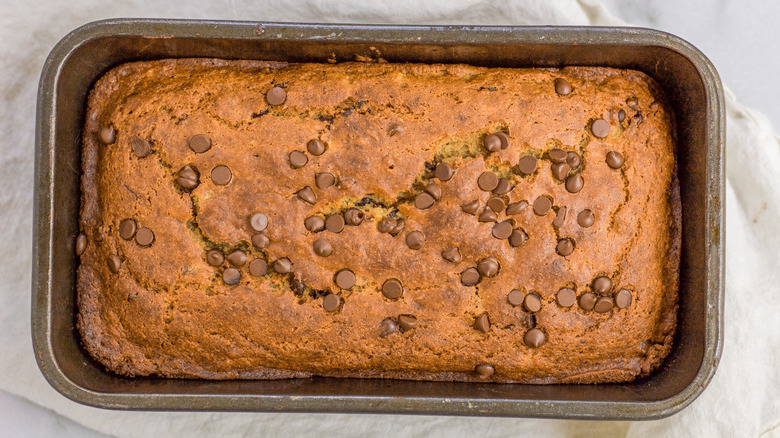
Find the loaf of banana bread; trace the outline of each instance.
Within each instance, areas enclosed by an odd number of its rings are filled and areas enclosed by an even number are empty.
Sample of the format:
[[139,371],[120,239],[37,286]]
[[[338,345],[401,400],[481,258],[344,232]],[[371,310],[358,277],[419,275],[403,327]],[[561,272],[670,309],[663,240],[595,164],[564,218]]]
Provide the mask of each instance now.
[[78,325],[85,349],[110,370],[123,375],[218,379],[262,379],[319,376],[538,383],[587,383],[628,381],[652,372],[670,351],[676,324],[680,235],[680,203],[676,171],[674,118],[658,85],[642,72],[604,68],[523,69],[374,62],[303,64],[207,59],[169,59],[120,65],[101,77],[90,92],[83,136],[80,235],[75,239],[78,256]]

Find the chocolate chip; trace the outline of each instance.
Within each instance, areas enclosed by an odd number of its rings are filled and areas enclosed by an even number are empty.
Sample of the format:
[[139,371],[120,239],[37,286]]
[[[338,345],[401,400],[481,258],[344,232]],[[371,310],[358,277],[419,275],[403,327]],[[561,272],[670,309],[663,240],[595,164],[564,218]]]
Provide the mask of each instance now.
[[478,216],[478,221],[481,222],[496,222],[497,220],[497,215],[490,208],[486,207],[485,208],[482,213]]
[[87,244],[87,239],[85,234],[82,233],[77,236],[75,247],[76,253],[79,256],[83,254],[85,252]]
[[259,249],[263,249],[267,247],[270,243],[270,239],[266,235],[262,233],[256,233],[251,236],[251,241],[254,247]]
[[155,237],[153,231],[148,228],[141,228],[136,232],[135,237],[136,242],[139,246],[146,247],[151,246],[154,241]]
[[566,216],[567,212],[567,207],[565,206],[561,206],[558,210],[555,218],[553,221],[553,225],[558,228],[562,227],[565,221]]
[[198,175],[192,167],[188,166],[182,167],[177,174],[177,182],[183,189],[187,190],[191,190],[195,188],[199,185],[199,179]]
[[503,195],[508,193],[512,191],[515,187],[505,178],[500,178],[495,189],[493,189],[493,193],[497,195]]
[[559,180],[565,180],[569,173],[571,169],[567,163],[555,163],[551,165],[551,170],[554,177]]
[[578,224],[582,227],[587,228],[593,225],[595,221],[595,215],[591,210],[585,209],[578,214],[577,219]]
[[509,304],[515,307],[522,305],[525,297],[522,291],[516,289],[512,289],[507,296],[507,300]]
[[443,182],[448,181],[454,176],[455,171],[452,165],[445,163],[441,163],[436,166],[434,173],[436,178]]
[[266,275],[268,270],[268,265],[266,261],[262,259],[256,258],[250,262],[249,266],[249,270],[250,274],[254,276],[259,277]]
[[483,141],[483,144],[486,149],[491,152],[495,152],[502,149],[501,144],[501,140],[498,136],[494,134],[490,134],[485,137]]
[[524,308],[529,312],[537,312],[541,310],[542,304],[541,299],[538,294],[530,293],[524,297],[523,304]]
[[220,266],[224,263],[225,259],[223,252],[217,249],[210,249],[206,254],[206,260],[208,264],[215,267]]
[[402,333],[414,329],[418,325],[418,321],[414,316],[408,315],[399,315],[398,320],[398,325]]
[[533,202],[533,210],[535,214],[539,216],[543,216],[547,214],[551,210],[552,206],[552,201],[550,197],[544,196],[540,196]]
[[607,293],[611,290],[612,286],[612,282],[610,278],[606,276],[599,276],[593,281],[592,286],[594,292],[601,294]]
[[333,312],[337,310],[341,304],[341,298],[337,295],[332,293],[328,293],[323,299],[322,304],[324,310],[328,312]]
[[509,137],[505,132],[499,131],[495,133],[494,133],[501,141],[501,149],[507,149],[510,145],[510,141]]
[[188,146],[193,152],[198,153],[203,153],[207,151],[211,148],[212,144],[211,139],[207,135],[203,134],[197,134],[190,138],[188,142]]
[[266,94],[266,99],[269,105],[275,106],[282,105],[286,100],[286,91],[282,88],[278,86],[273,86]]
[[485,277],[494,277],[498,274],[500,270],[500,266],[498,262],[495,258],[491,257],[486,258],[481,260],[477,265],[477,269],[480,274]]
[[605,138],[609,134],[610,128],[608,122],[602,119],[597,119],[592,123],[591,127],[591,131],[594,136],[598,138]]
[[286,274],[292,271],[292,262],[287,257],[278,259],[273,263],[273,267],[274,271],[280,274]]
[[566,180],[565,185],[566,190],[571,193],[577,193],[582,190],[584,184],[584,180],[581,174],[577,173],[569,176]]
[[394,237],[398,235],[401,231],[403,231],[406,224],[403,219],[398,219],[398,220],[392,230],[390,230],[390,235]]
[[528,206],[528,201],[522,200],[517,202],[509,204],[506,209],[506,215],[516,215],[522,213]]
[[139,158],[143,158],[147,156],[151,151],[151,147],[150,143],[146,140],[138,136],[134,136],[130,138],[130,144],[134,154]]
[[619,122],[623,122],[624,121],[626,116],[626,112],[622,109],[618,111],[618,118]]
[[474,200],[465,203],[461,205],[461,208],[463,212],[471,215],[475,215],[478,212],[479,208],[479,202],[478,200]]
[[354,273],[350,270],[345,268],[337,272],[334,278],[335,284],[342,289],[347,290],[352,288],[356,283],[356,277]]
[[390,236],[395,236],[401,232],[405,227],[405,222],[403,219],[399,219],[396,223],[394,227],[388,233],[392,235]]
[[322,257],[327,257],[332,254],[333,250],[332,245],[326,240],[321,238],[314,241],[313,246],[314,253]]
[[586,292],[580,296],[579,300],[579,304],[582,309],[587,310],[591,310],[594,308],[596,301],[596,295],[590,292]]
[[609,151],[606,156],[606,161],[609,167],[616,169],[621,168],[624,163],[624,158],[621,153],[614,151]]
[[239,270],[234,268],[226,268],[223,272],[222,276],[224,284],[230,285],[234,285],[239,282],[241,278],[241,274]]
[[384,233],[388,233],[390,232],[395,228],[397,224],[395,220],[391,218],[384,218],[378,223],[377,228],[379,232]]
[[603,296],[598,298],[594,306],[594,311],[598,313],[606,313],[610,311],[614,306],[614,302],[612,297]]
[[543,331],[537,328],[533,328],[526,332],[524,336],[524,341],[527,346],[533,348],[537,348],[543,345],[546,341],[546,336]]
[[494,211],[494,212],[499,213],[503,211],[506,207],[506,206],[502,198],[497,197],[493,197],[489,199],[487,203],[487,207]]
[[113,125],[109,125],[102,127],[99,132],[99,137],[101,142],[105,144],[113,144],[116,140],[116,130]]
[[345,224],[344,217],[340,214],[334,214],[328,216],[325,221],[325,227],[329,232],[336,233],[341,233],[344,228]]
[[315,173],[315,182],[317,187],[323,190],[329,188],[335,184],[335,176],[328,172],[324,172],[320,173]]
[[518,247],[523,245],[528,239],[528,235],[521,229],[514,229],[509,237],[509,242],[510,246],[514,247]]
[[262,213],[254,213],[250,218],[250,225],[252,229],[259,232],[263,231],[267,228],[268,224],[268,220],[266,216]]
[[119,225],[119,236],[125,240],[131,240],[135,236],[137,229],[136,221],[132,219],[128,218],[122,220]]
[[393,227],[388,233],[392,235],[390,236],[395,236],[404,230],[405,226],[405,222],[404,219],[399,219],[396,221],[394,221],[395,225]]
[[565,257],[573,253],[574,249],[575,249],[575,245],[574,241],[570,238],[563,238],[558,240],[556,247],[556,252],[560,255]]
[[402,232],[405,227],[405,222],[403,219],[399,219],[396,223],[395,225],[389,232],[393,237]]
[[311,232],[317,232],[322,231],[325,227],[325,220],[318,216],[308,216],[304,221],[304,225],[307,230]]
[[211,178],[215,185],[227,185],[232,179],[232,173],[228,166],[220,165],[213,168],[211,174]]
[[364,218],[364,213],[360,210],[356,208],[350,208],[344,213],[345,223],[348,225],[355,226],[359,226],[363,222]]
[[554,85],[556,93],[563,96],[568,95],[572,90],[570,83],[566,79],[560,78],[556,78],[554,81]]
[[392,278],[385,281],[382,286],[382,292],[385,297],[389,299],[394,300],[399,299],[403,295],[404,289],[403,285],[399,279]]
[[298,198],[303,201],[307,203],[312,205],[316,203],[316,196],[314,192],[310,186],[306,186],[297,192],[296,193]]
[[390,318],[385,318],[380,325],[381,331],[379,336],[383,338],[397,332],[398,326],[395,321]]
[[423,247],[425,242],[425,238],[424,234],[420,231],[413,231],[406,236],[406,243],[409,248],[414,250],[418,250]]
[[563,150],[559,149],[556,148],[549,151],[548,154],[549,159],[554,163],[565,163],[567,158],[567,152]]
[[447,261],[453,263],[459,263],[462,261],[462,257],[457,247],[452,247],[446,249],[441,253],[443,258]]
[[435,200],[430,194],[426,193],[419,193],[415,198],[415,207],[421,210],[424,210],[429,208],[434,204]]
[[460,277],[461,283],[465,286],[472,286],[477,284],[480,280],[480,273],[476,268],[470,267],[461,272]]
[[478,186],[481,190],[490,192],[496,188],[498,183],[498,177],[492,172],[483,172],[478,178]]
[[121,266],[122,260],[116,255],[109,255],[107,258],[107,263],[110,270],[115,274],[119,272]]
[[570,288],[562,288],[557,292],[556,297],[557,301],[560,306],[568,308],[574,305],[576,301],[576,293]]
[[433,199],[438,201],[441,198],[442,194],[441,188],[434,182],[430,180],[423,190],[424,190],[425,193],[429,194]]
[[311,139],[307,144],[307,149],[309,153],[315,156],[320,156],[325,152],[326,148],[325,143],[318,139]]
[[632,296],[630,291],[626,289],[620,289],[615,295],[615,302],[618,308],[625,309],[629,307],[632,301]]
[[474,328],[484,333],[488,333],[490,329],[490,322],[489,317],[487,313],[484,313],[476,318]]
[[535,157],[528,155],[530,156],[525,156],[519,160],[518,167],[519,170],[522,174],[527,175],[533,174],[537,167],[537,160]]
[[639,111],[640,109],[638,98],[634,96],[633,96],[626,99],[626,103],[628,107],[635,111]]
[[232,265],[236,267],[241,267],[246,263],[247,259],[247,255],[244,251],[240,250],[235,250],[230,253],[227,257],[228,262]]
[[575,152],[571,151],[570,150],[567,154],[566,162],[569,166],[571,170],[573,170],[580,166],[581,162],[581,158],[580,155]]
[[508,221],[503,221],[493,226],[492,233],[493,237],[497,239],[505,239],[509,238],[513,231],[512,224]]
[[490,377],[490,376],[494,374],[494,369],[491,365],[485,364],[480,364],[475,367],[475,371],[481,379],[486,379]]
[[308,158],[304,152],[298,151],[292,151],[289,155],[289,160],[290,166],[294,169],[298,169],[304,167],[308,162]]
[[390,236],[395,236],[404,230],[405,226],[405,222],[403,219],[399,219],[396,223],[395,226],[388,232],[392,235]]

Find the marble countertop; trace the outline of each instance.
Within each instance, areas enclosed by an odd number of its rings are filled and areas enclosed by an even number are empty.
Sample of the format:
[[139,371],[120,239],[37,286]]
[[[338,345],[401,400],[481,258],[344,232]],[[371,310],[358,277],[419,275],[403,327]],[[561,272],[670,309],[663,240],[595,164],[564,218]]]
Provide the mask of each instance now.
[[[602,0],[614,15],[639,26],[656,28],[678,35],[695,45],[710,58],[718,70],[724,83],[732,90],[741,102],[766,114],[777,131],[780,126],[780,88],[773,85],[780,66],[780,58],[777,49],[780,45],[780,33],[775,22],[780,15],[780,2],[756,0],[722,0],[715,2],[708,0],[656,0],[651,2],[616,0]],[[105,435],[86,429],[70,420],[20,398],[0,391],[0,435],[9,437],[46,436],[71,437],[100,437]]]

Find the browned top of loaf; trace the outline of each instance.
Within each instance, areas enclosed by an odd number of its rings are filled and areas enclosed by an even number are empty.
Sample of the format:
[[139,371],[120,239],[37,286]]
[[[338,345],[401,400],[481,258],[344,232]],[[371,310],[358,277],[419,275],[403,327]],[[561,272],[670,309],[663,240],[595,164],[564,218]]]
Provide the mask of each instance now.
[[[479,68],[470,66],[372,63],[290,64],[202,59],[182,59],[124,64],[110,71],[97,82],[91,93],[84,134],[81,225],[88,242],[78,273],[79,327],[87,350],[110,369],[122,374],[215,378],[270,378],[317,375],[476,381],[475,365],[488,364],[496,370],[487,380],[541,383],[624,381],[649,373],[670,350],[676,320],[679,231],[672,116],[654,82],[642,73],[626,70],[572,67],[559,70]],[[491,235],[493,225],[461,211],[461,203],[477,199],[483,207],[490,195],[477,187],[477,177],[487,169],[510,179],[515,188],[504,198],[510,203],[549,195],[556,209],[565,206],[569,212],[560,228],[553,226],[555,210],[540,218],[529,208],[514,217],[530,239],[517,249]],[[554,294],[567,285],[581,295],[600,274],[632,292],[632,306],[603,313],[558,306]],[[253,277],[244,264],[239,285],[225,285],[221,268],[208,265],[204,254],[211,248],[246,250],[250,260],[290,258],[293,274]],[[552,176],[547,152],[555,147],[581,154],[584,188],[574,195]],[[310,215],[327,215],[356,205],[366,213],[364,222],[338,233],[308,233],[303,220]],[[443,195],[430,209],[417,210],[412,199],[433,176],[431,166],[444,160],[457,168],[452,180],[438,183]],[[500,274],[471,287],[461,285],[460,272],[488,256],[500,262]],[[119,222],[127,217],[154,231],[154,242],[148,249],[118,236]],[[299,169],[291,169],[288,155],[319,136],[328,148]],[[264,251],[252,247],[249,218],[255,211],[267,215],[270,244]],[[541,295],[543,308],[533,315],[506,301],[512,288]],[[419,321],[415,329],[380,337],[382,320],[410,314]],[[176,172],[187,164],[198,169],[200,185],[189,194],[176,184]],[[490,154],[481,146],[485,135],[501,130],[510,134],[510,147]],[[405,219],[405,230],[396,236],[377,231],[377,222],[389,215]],[[387,278],[401,279],[406,291],[398,301],[387,300],[379,290]],[[334,285],[334,274],[345,267],[356,273],[357,285],[345,292]],[[186,143],[195,134],[208,134],[213,144],[208,152],[196,155]],[[522,336],[534,325],[546,334],[547,342],[539,348],[526,347]],[[228,165],[234,178],[227,186],[216,186],[209,176],[216,165]],[[268,106],[264,95],[274,84],[284,86],[288,97],[282,106]],[[539,158],[539,168],[531,177],[518,174],[518,159],[529,154]],[[133,154],[130,139],[134,135],[150,141],[151,153],[143,159]],[[338,177],[338,185],[321,191],[313,180],[316,172],[330,172]],[[328,290],[341,296],[344,304],[335,313],[323,310],[322,297]],[[404,239],[409,232],[421,230],[427,239],[422,250],[410,250]],[[601,117],[611,125],[608,138],[593,137],[589,124]],[[335,248],[327,259],[314,254],[311,244],[322,237]],[[577,247],[567,258],[556,254],[557,240],[572,237]],[[626,158],[623,167],[615,171],[604,162],[607,151],[618,151]],[[116,128],[116,142],[106,145],[99,141],[100,128],[109,124]],[[557,95],[552,81],[559,76],[569,81],[574,91],[565,96]],[[576,215],[585,208],[596,213],[593,227],[581,228]],[[454,264],[442,259],[442,249],[458,246],[463,262]],[[294,193],[309,185],[318,199],[313,206],[300,200]],[[474,329],[475,318],[487,311],[491,325],[487,334]],[[109,268],[106,259],[114,254],[122,261],[117,274]]]

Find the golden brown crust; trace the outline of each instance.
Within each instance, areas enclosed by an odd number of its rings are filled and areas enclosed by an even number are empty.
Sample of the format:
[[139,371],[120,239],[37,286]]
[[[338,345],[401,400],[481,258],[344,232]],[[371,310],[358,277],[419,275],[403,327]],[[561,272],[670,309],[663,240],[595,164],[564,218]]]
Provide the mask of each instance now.
[[[84,133],[81,226],[89,241],[78,271],[79,329],[88,352],[119,374],[219,379],[304,377],[310,375],[470,381],[480,380],[473,367],[485,363],[496,369],[488,381],[542,383],[628,381],[651,372],[670,351],[676,320],[681,207],[675,171],[673,118],[656,84],[644,74],[627,70],[575,67],[558,70],[490,69],[459,65],[373,64],[281,64],[247,61],[186,59],[131,63],[110,70],[91,91]],[[487,169],[510,178],[516,187],[507,195],[509,203],[547,195],[569,212],[562,227],[553,227],[554,211],[540,218],[529,209],[514,217],[530,238],[518,249],[491,236],[492,225],[460,211],[462,202],[478,199],[483,207],[490,195],[477,187],[477,177]],[[246,264],[239,285],[225,285],[219,269],[206,264],[205,252],[212,248],[245,250],[251,259],[289,257],[294,273],[252,277]],[[632,290],[632,306],[602,314],[557,305],[556,291],[566,285],[582,295],[598,275],[609,275],[616,287]],[[574,195],[552,177],[545,153],[555,147],[581,153],[584,188]],[[340,234],[307,232],[302,222],[312,214],[324,215],[356,206],[366,213],[363,225],[346,227]],[[440,184],[443,196],[430,209],[417,210],[412,199],[432,176],[430,165],[444,160],[457,168],[454,178]],[[459,273],[488,255],[500,261],[501,273],[470,288],[461,284]],[[118,237],[119,221],[130,217],[154,232],[155,241],[149,249]],[[287,155],[319,136],[329,147],[298,170],[290,167]],[[249,216],[259,211],[268,216],[270,245],[262,251],[251,247]],[[543,308],[533,316],[506,301],[511,289],[537,292]],[[382,319],[414,314],[419,324],[413,330],[380,337]],[[488,155],[480,145],[485,135],[499,130],[509,132],[511,147]],[[198,169],[201,184],[189,194],[176,185],[176,172],[187,164]],[[405,230],[396,237],[377,231],[377,222],[391,213],[406,220]],[[406,288],[402,299],[390,302],[379,290],[387,278],[399,278]],[[534,324],[545,332],[548,341],[538,349],[525,346],[522,335]],[[356,272],[357,286],[341,292],[332,279],[342,267]],[[519,176],[517,160],[528,153],[540,158],[538,171],[530,177]],[[208,134],[213,144],[208,152],[195,155],[185,142],[195,134]],[[269,108],[264,94],[274,84],[286,85],[286,104]],[[216,186],[208,175],[216,165],[228,165],[234,178],[227,186]],[[340,184],[322,191],[313,184],[316,171],[336,174]],[[329,290],[342,296],[343,305],[338,312],[325,312],[321,296]],[[590,133],[590,122],[600,117],[610,123],[610,136],[600,140]],[[151,142],[151,154],[139,159],[129,146],[132,135]],[[554,251],[559,237],[574,238],[576,251],[565,259]],[[427,237],[422,250],[409,250],[404,236],[418,229]],[[335,249],[327,259],[313,254],[312,242],[325,237]],[[604,162],[607,151],[618,151],[626,158],[623,167],[614,171]],[[99,129],[110,123],[117,129],[115,144],[100,144]],[[593,227],[580,228],[575,215],[586,208],[596,212]],[[442,259],[441,250],[458,245],[464,261],[454,264]],[[552,80],[565,77],[574,89],[568,96],[556,95]],[[487,311],[492,326],[487,334],[474,329],[474,319]],[[317,196],[314,206],[299,200],[294,193],[309,185]],[[109,269],[106,259],[115,254],[122,260],[118,274]],[[634,97],[638,106],[625,104]]]

